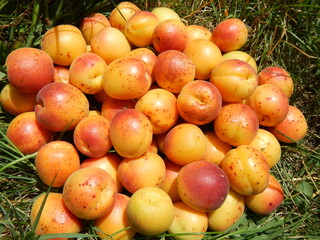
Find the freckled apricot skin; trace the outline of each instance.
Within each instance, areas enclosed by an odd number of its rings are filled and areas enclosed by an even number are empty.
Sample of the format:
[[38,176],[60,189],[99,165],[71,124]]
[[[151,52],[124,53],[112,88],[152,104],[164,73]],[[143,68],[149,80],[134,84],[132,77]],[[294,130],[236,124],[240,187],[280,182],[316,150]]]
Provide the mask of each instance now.
[[256,136],[253,141],[249,144],[259,150],[264,156],[270,168],[271,168],[277,164],[277,162],[279,162],[281,158],[281,146],[279,142],[275,136],[267,130],[263,129],[260,128]]
[[124,109],[116,114],[112,119],[110,126],[110,137],[114,148],[121,157],[131,158],[138,157],[145,153],[151,144],[153,136],[152,126],[148,118],[144,114],[137,110],[133,109]]
[[[48,196],[45,203],[44,207],[41,213],[40,219],[35,230],[36,235],[48,234],[59,233],[79,233],[82,228],[82,220],[75,216],[66,206],[62,198],[62,193],[55,193],[51,192]],[[31,225],[32,227],[35,223],[36,217],[40,210],[41,205],[43,202],[45,197],[45,193],[43,193],[37,197],[32,206],[30,215]],[[69,238],[50,238],[53,239],[66,240]]]
[[[130,240],[135,236],[136,232],[132,229],[122,230],[125,228],[129,227],[129,225],[126,214],[126,208],[130,198],[126,195],[119,193],[115,194],[115,200],[114,205],[111,211],[105,215],[95,220],[94,223],[95,227],[100,228],[98,229],[102,231],[95,231],[102,239],[112,235],[112,239],[117,240]],[[115,234],[113,233],[119,232],[120,233]]]
[[50,56],[43,50],[29,47],[19,48],[14,50],[7,56],[6,60],[7,74],[8,80],[15,88],[21,92],[28,93],[36,93],[44,86],[52,82],[53,82],[54,72],[54,67],[53,62]]
[[36,152],[44,145],[52,140],[54,136],[54,132],[51,131],[42,126],[36,119],[35,113],[33,112],[28,112],[22,113],[16,116],[10,123],[7,130],[6,135],[13,144],[24,154],[31,154]]
[[152,125],[154,134],[160,134],[165,132],[175,125],[178,120],[179,115],[177,107],[177,100],[174,94],[169,91],[164,89],[159,88],[150,90],[144,95],[139,99],[135,105],[135,109],[140,111],[146,115],[149,119]]
[[226,174],[229,180],[231,189],[242,195],[249,195],[256,194],[260,193],[265,190],[268,184],[270,173],[270,169],[264,157],[260,151],[253,147],[249,145],[241,145],[236,148],[229,151],[224,158],[221,163],[221,168]]
[[147,68],[149,71],[152,77],[152,82],[154,82],[155,81],[154,76],[154,70],[153,72],[154,67],[157,57],[155,53],[150,49],[145,47],[139,47],[141,48],[137,48],[130,51],[125,57],[137,58],[143,60],[146,64]]
[[82,219],[88,219],[86,220],[95,219],[101,217],[111,211],[114,204],[114,199],[117,189],[116,185],[112,177],[104,170],[100,168],[96,167],[90,167],[86,168],[82,168],[76,171],[69,176],[66,181],[64,185],[62,194],[63,200],[67,207],[73,214]]
[[290,105],[289,104],[289,109],[287,115],[283,121],[277,125],[268,129],[279,141],[286,143],[293,143],[293,142],[302,140],[306,135],[308,130],[308,124],[304,115],[301,111],[301,110],[294,106]]
[[55,65],[54,68],[54,81],[52,82],[60,82],[69,83],[69,67],[57,65]]
[[115,114],[124,109],[134,109],[136,104],[136,99],[121,100],[112,98],[106,95],[102,103],[101,112],[102,116],[106,118],[107,120],[111,121]]
[[217,45],[223,53],[224,52],[228,52],[240,49],[246,42],[248,37],[248,30],[245,24],[242,20],[234,18],[232,18],[223,21],[216,26],[213,30],[212,32],[211,41]]
[[47,144],[41,147],[38,152],[35,159],[35,164],[38,175],[41,180],[47,185],[52,185],[52,187],[62,187],[69,176],[74,172],[80,168],[80,158],[77,150],[71,143],[64,141],[52,141]]
[[165,164],[162,158],[158,154],[151,152],[147,152],[139,157],[131,158],[124,158],[119,165],[118,170],[118,176],[122,184],[129,192],[133,193],[140,189],[144,187],[160,187],[165,178],[166,174],[166,169]]
[[226,174],[214,163],[203,160],[190,163],[182,167],[179,172],[178,179],[178,192],[181,199],[185,203],[190,207],[198,211],[203,212],[208,212],[218,208],[222,205],[226,198],[230,188],[229,181]]
[[188,56],[190,57],[192,61],[195,65],[195,79],[202,80],[208,80],[210,77],[211,72],[213,68],[221,62],[222,53],[221,52],[219,48],[213,43],[209,40],[205,39],[195,39],[194,41],[188,42],[183,52]]
[[15,88],[12,84],[8,83],[2,89],[0,93],[0,104],[4,110],[15,116],[16,116],[24,112],[33,111],[36,104],[37,104],[36,99],[36,93],[25,93],[21,92]]
[[106,71],[107,65],[103,58],[98,55],[91,52],[89,52],[78,55],[71,64],[69,70],[69,83],[75,86],[85,94],[94,94],[99,92],[103,90],[102,83],[102,77],[105,71]]
[[86,41],[87,45],[89,45],[91,41],[92,38],[97,34],[104,28],[106,27],[110,27],[111,25],[107,17],[100,13],[92,13],[85,17],[81,20],[79,28],[83,35]]
[[223,141],[233,146],[237,146],[245,144],[249,144],[256,136],[259,128],[259,121],[257,116],[255,112],[251,108],[244,104],[240,103],[233,103],[224,105],[216,118],[213,122],[215,134]]
[[80,167],[80,168],[91,167],[98,167],[108,172],[115,182],[117,186],[117,192],[121,192],[123,188],[123,187],[118,177],[118,172],[117,170],[120,163],[122,159],[116,154],[111,152],[108,152],[107,154],[101,157],[93,158],[88,158],[82,161]]
[[210,82],[216,86],[219,90],[221,94],[223,101],[228,102],[241,102],[252,94],[255,90],[258,85],[258,80],[256,72],[252,66],[248,63],[244,61],[236,59],[228,59],[215,66],[212,71],[210,77]]
[[250,195],[244,196],[245,202],[246,207],[247,207],[254,212],[258,214],[264,215],[268,215],[274,211],[281,205],[284,200],[284,193],[281,185],[278,181],[274,176],[270,175],[270,177],[268,185],[266,189],[262,192],[258,194],[254,195]]
[[59,132],[65,130],[69,130],[74,129],[79,122],[84,118],[88,116],[89,112],[89,103],[87,97],[77,88],[70,84],[60,82],[56,82],[47,85],[40,90],[37,95],[36,99],[38,103],[35,107],[35,112],[37,121],[43,126],[48,129],[55,132]]
[[195,66],[190,57],[182,52],[175,50],[169,50],[159,54],[157,57],[154,68],[154,73],[155,79],[157,83],[160,87],[169,91],[173,93],[179,93],[184,85],[185,85],[189,82],[193,81],[195,76]]
[[77,149],[82,153],[87,156],[92,158],[96,157],[100,157],[104,155],[111,149],[112,145],[110,137],[110,123],[107,119],[102,116],[98,115],[93,115],[85,118],[80,121],[75,128],[73,133],[73,137],[74,143]]
[[159,22],[161,22],[168,19],[174,19],[181,20],[179,15],[172,9],[167,7],[155,7],[151,12],[156,15],[159,20]]
[[203,160],[205,156],[206,152],[207,143],[204,135],[201,129],[196,125],[189,123],[183,123],[175,125],[172,129],[170,129],[167,133],[164,139],[163,144],[163,152],[167,158],[177,164],[181,165],[185,165],[189,163],[194,161]]
[[121,100],[125,100],[138,98],[144,95],[149,89],[151,85],[152,81],[152,77],[144,61],[140,59],[132,58],[121,58],[114,61],[108,65],[106,70],[102,78],[102,85],[107,95],[113,98]]
[[219,91],[216,86],[207,81],[201,80],[194,80],[194,81],[187,83],[181,90],[178,96],[177,101],[177,105],[178,111],[181,117],[186,121],[193,124],[198,125],[204,125],[208,123],[213,121],[217,116],[222,106],[222,100],[221,95]]
[[152,44],[156,51],[159,53],[169,50],[172,50],[183,51],[186,45],[187,41],[187,31],[186,26],[181,20],[175,19],[168,19],[161,22],[155,27],[152,39]]
[[230,190],[223,204],[217,209],[207,213],[208,217],[209,227],[211,230],[216,231],[223,232],[236,222],[241,218],[245,210],[245,203],[244,198],[241,194],[237,193],[231,189]]
[[259,119],[259,124],[268,127],[272,127],[280,123],[284,120],[288,113],[289,107],[289,101],[287,97],[283,91],[277,86],[273,84],[264,84],[262,85],[258,85],[255,90],[245,101],[246,104],[255,111]]
[[62,24],[51,28],[44,34],[41,40],[41,49],[47,53],[52,59],[54,64],[65,66],[69,66],[76,57],[82,53],[87,52],[87,45],[85,40],[80,30],[76,27],[72,25],[66,24]]
[[128,203],[126,211],[127,218],[129,223],[133,230],[144,235],[148,236],[152,236],[156,235],[166,232],[174,219],[174,207],[170,197],[165,191],[157,187],[144,187],[135,192],[131,197]]
[[184,203],[184,202],[181,201],[174,203],[175,213],[174,219],[167,232],[171,234],[177,234],[173,236],[175,240],[200,240],[204,238],[204,234],[185,235],[181,235],[176,233],[195,233],[206,232],[208,228],[208,218],[206,213],[195,210]]
[[281,88],[288,98],[290,98],[293,92],[294,88],[294,84],[292,79],[289,73],[284,69],[280,67],[268,67],[263,69],[263,70],[259,72],[258,77],[259,85],[266,84],[274,84],[279,87]]

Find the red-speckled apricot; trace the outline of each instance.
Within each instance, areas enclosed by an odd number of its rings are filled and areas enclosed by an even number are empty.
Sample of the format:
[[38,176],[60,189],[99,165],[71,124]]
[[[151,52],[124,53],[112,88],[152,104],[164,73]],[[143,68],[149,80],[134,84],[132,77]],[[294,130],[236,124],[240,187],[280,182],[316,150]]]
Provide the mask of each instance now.
[[255,112],[251,108],[244,104],[240,103],[232,103],[223,106],[217,117],[213,122],[215,134],[223,141],[233,146],[237,146],[245,144],[249,144],[256,136],[259,128],[259,121],[257,116]]
[[169,91],[160,88],[150,90],[138,100],[134,108],[145,114],[149,119],[152,125],[154,134],[159,134],[163,133],[167,131],[175,125],[178,120],[179,115],[177,107],[177,100],[175,95]]
[[[36,235],[48,234],[59,233],[79,233],[82,229],[82,220],[75,216],[66,206],[62,198],[62,193],[56,193],[50,192],[47,198],[43,209],[42,209],[40,218],[35,230]],[[32,206],[30,215],[31,225],[33,227],[35,223],[36,218],[40,210],[42,204],[46,195],[47,194],[43,193],[37,197]],[[69,238],[59,238],[59,240],[66,240]]]
[[268,184],[270,173],[270,169],[264,157],[260,151],[253,147],[249,145],[241,145],[236,148],[229,151],[224,158],[221,163],[221,168],[226,174],[228,178],[230,183],[230,187],[235,191],[243,195],[248,195],[257,194],[263,192],[266,188]]
[[45,51],[39,49],[28,47],[23,48],[19,48],[14,50],[7,56],[6,60],[7,74],[8,80],[15,88],[21,92],[28,93],[36,93],[44,86],[54,81],[54,67],[53,62],[51,58]]
[[175,50],[168,50],[158,55],[154,66],[154,73],[155,79],[157,83],[160,87],[169,91],[173,93],[179,93],[184,85],[194,80],[195,74],[195,66],[190,57],[182,52]]
[[275,135],[278,140],[285,143],[292,143],[296,141],[299,141],[304,138],[307,133],[308,129],[308,125],[305,117],[303,113],[297,107],[290,105],[289,104],[289,109],[287,115],[283,121],[277,125],[269,129],[270,132]]
[[114,203],[114,199],[117,189],[115,182],[111,176],[104,170],[100,168],[96,167],[89,167],[87,168],[82,168],[76,171],[69,176],[66,181],[64,185],[62,194],[63,200],[67,207],[73,214],[82,219],[95,219],[101,217],[111,211],[113,207]]
[[274,176],[270,175],[270,177],[268,185],[266,189],[262,192],[258,194],[254,195],[250,195],[244,196],[245,200],[245,204],[249,209],[258,214],[265,215],[269,214],[274,211],[281,205],[284,200],[284,193],[281,185],[278,181]]

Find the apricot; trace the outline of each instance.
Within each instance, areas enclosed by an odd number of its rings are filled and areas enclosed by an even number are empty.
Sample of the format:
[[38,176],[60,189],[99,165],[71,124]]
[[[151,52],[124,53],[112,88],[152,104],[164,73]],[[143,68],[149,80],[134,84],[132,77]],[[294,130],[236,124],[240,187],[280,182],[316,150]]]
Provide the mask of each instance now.
[[198,211],[203,212],[208,212],[218,208],[222,205],[226,198],[230,188],[229,181],[227,176],[222,169],[215,164],[204,160],[201,160],[193,162],[187,164],[180,169],[179,174],[177,179],[178,181],[178,192],[181,199],[185,203],[190,207]]
[[224,105],[216,118],[213,122],[215,134],[223,141],[233,146],[237,146],[245,144],[249,144],[256,137],[259,127],[259,120],[255,112],[251,108],[244,104],[240,103],[232,103],[230,104]]
[[119,29],[122,32],[124,32],[125,25],[128,19],[135,13],[141,11],[141,10],[138,6],[133,3],[128,1],[123,1],[125,2],[120,2],[111,12],[109,17],[109,21],[112,27]]
[[80,158],[77,150],[71,143],[64,141],[56,140],[48,143],[40,148],[36,156],[35,161],[36,170],[40,179],[47,185],[51,185],[53,187],[62,187],[69,176],[74,172],[80,168]]
[[169,91],[173,93],[179,93],[184,85],[194,80],[195,74],[195,66],[190,57],[182,52],[175,50],[169,50],[164,52],[163,52],[158,55],[154,66],[154,75],[156,82],[160,87]]
[[152,44],[156,51],[159,53],[163,52],[167,50],[174,50],[181,51],[181,52],[185,49],[187,40],[187,32],[186,25],[179,19],[169,19],[161,21],[156,27],[155,27],[152,38]]
[[226,174],[229,180],[231,189],[242,195],[248,195],[257,194],[263,192],[266,188],[268,184],[270,173],[270,169],[264,157],[260,151],[253,147],[249,145],[241,145],[229,151],[225,156],[221,163],[221,168]]
[[268,215],[274,211],[283,203],[284,199],[284,193],[281,185],[276,178],[272,175],[270,175],[270,176],[267,188],[262,192],[258,194],[254,195],[250,195],[244,196],[245,202],[246,207],[247,207],[254,212],[258,214],[264,215]]
[[280,123],[284,120],[288,113],[289,107],[289,101],[287,97],[283,91],[277,86],[273,84],[264,84],[256,87],[255,91],[245,100],[246,104],[255,111],[259,119],[259,124],[263,126],[270,127],[275,126]]
[[102,103],[101,112],[102,116],[106,118],[107,120],[111,121],[115,114],[124,109],[134,109],[136,104],[136,100],[135,99],[121,100],[112,98],[107,95],[106,95],[103,100]]
[[189,123],[183,123],[175,125],[172,129],[170,129],[167,133],[164,139],[163,146],[163,152],[167,158],[177,164],[181,165],[185,165],[192,162],[204,159],[206,152],[207,145],[207,141],[201,129],[196,125]]
[[99,33],[94,36],[91,41],[91,51],[96,54],[103,58],[107,64],[109,64],[113,61],[119,58],[123,57],[131,51],[131,46],[129,42],[125,36],[119,29],[112,27],[107,27],[102,29]]
[[215,164],[220,165],[221,162],[224,157],[228,151],[232,149],[231,145],[225,142],[224,142],[219,138],[217,136],[214,131],[209,130],[204,132],[207,142],[207,149],[206,154],[204,160],[215,163]]
[[125,100],[138,98],[144,95],[149,89],[151,85],[152,81],[152,77],[144,61],[140,59],[134,58],[129,58],[121,58],[114,61],[108,65],[106,70],[103,75],[102,80],[102,85],[107,95],[113,98],[121,100]]
[[84,118],[79,122],[75,128],[73,133],[73,137],[74,143],[77,149],[83,154],[91,158],[100,157],[104,155],[111,149],[112,145],[110,135],[110,123],[107,119],[102,116],[98,115],[92,115]]
[[121,192],[123,188],[118,176],[118,167],[122,159],[115,153],[109,152],[107,154],[101,157],[93,158],[87,158],[81,162],[80,167],[80,168],[93,167],[98,167],[106,171],[112,177],[116,184],[117,188],[117,192]]
[[192,41],[196,39],[203,39],[210,40],[211,35],[211,31],[207,28],[203,26],[194,24],[195,25],[188,25],[187,28],[187,44]]
[[154,31],[155,27],[158,25],[159,21],[156,15],[151,12],[147,11],[139,11],[135,13],[127,20],[127,21],[125,25],[124,32],[124,33],[126,37],[129,41],[132,44],[137,47],[144,47],[149,46],[152,42],[152,38]]
[[281,146],[279,142],[275,136],[267,130],[263,129],[260,128],[256,136],[250,144],[248,144],[252,146],[259,150],[264,156],[270,168],[271,168],[277,164],[277,162],[279,162],[281,158]]
[[[49,192],[45,201],[46,194],[44,192],[38,196],[33,203],[31,210],[30,216],[31,226],[33,227],[38,214],[40,214],[40,209],[43,202],[45,200],[44,208],[42,209],[39,221],[37,224],[35,231],[35,235],[49,234],[58,233],[79,233],[82,229],[82,220],[75,216],[66,206],[63,200],[61,193],[57,193]],[[62,240],[66,240],[69,238],[53,238],[56,239]]]
[[133,230],[141,234],[148,236],[152,236],[157,235],[163,233],[168,230],[169,227],[173,221],[174,217],[174,207],[170,197],[165,191],[157,187],[144,187],[135,192],[130,198],[127,206],[126,213],[129,224]]
[[237,50],[233,51],[231,51],[223,54],[222,57],[222,61],[225,61],[231,59],[236,59],[241,60],[249,64],[255,69],[255,70],[257,74],[258,70],[257,64],[254,58],[246,52]]
[[208,217],[208,221],[209,229],[216,231],[222,232],[226,230],[239,220],[243,215],[245,210],[245,203],[244,196],[230,189],[228,194],[224,202],[219,208],[214,210],[207,213]]
[[69,70],[69,83],[75,86],[85,94],[94,94],[99,92],[103,90],[102,83],[102,77],[105,71],[106,71],[107,65],[103,58],[96,54],[91,52],[89,52],[78,55],[71,64]]
[[47,53],[52,59],[54,64],[65,66],[69,66],[76,57],[82,53],[87,52],[87,45],[85,40],[79,28],[75,26],[67,24],[60,24],[49,29],[43,36],[40,43],[41,49]]
[[213,43],[209,40],[205,39],[195,39],[195,40],[188,42],[183,52],[188,56],[190,57],[195,66],[195,79],[202,80],[208,80],[210,77],[211,72],[214,67],[219,64],[222,60],[221,61],[222,54],[219,48]]
[[259,85],[266,84],[274,84],[282,89],[282,90],[286,95],[289,99],[290,98],[292,94],[294,89],[294,85],[293,80],[289,73],[284,69],[280,67],[266,67],[260,71],[258,75],[258,79]]
[[194,81],[187,83],[181,90],[178,96],[177,101],[177,105],[178,111],[181,117],[187,122],[192,123],[196,125],[204,125],[208,123],[213,121],[217,116],[221,109],[222,105],[222,100],[221,95],[219,91],[216,86],[207,81],[201,80],[194,80]]
[[306,119],[304,115],[299,108],[296,107],[292,105],[289,105],[289,108],[288,113],[283,121],[275,126],[268,129],[279,141],[286,143],[292,143],[296,141],[299,141],[303,139],[307,133],[308,129],[308,125]]
[[65,66],[55,65],[54,68],[54,81],[52,82],[60,82],[69,83],[69,67]]
[[166,169],[165,164],[162,158],[158,154],[151,152],[147,152],[139,157],[131,158],[124,158],[120,163],[118,167],[118,175],[119,179],[122,184],[129,192],[133,193],[140,189],[144,187],[160,187],[165,178],[166,174]]
[[160,188],[167,192],[170,197],[172,200],[172,202],[176,202],[181,201],[181,199],[178,193],[177,180],[178,175],[180,170],[182,167],[182,165],[175,164],[175,163],[165,158],[164,161],[166,169],[165,179],[163,181],[160,186]]
[[87,97],[78,89],[74,86],[70,84],[59,82],[54,82],[56,83],[51,83],[42,88],[37,94],[36,99],[38,103],[35,107],[35,112],[37,121],[43,126],[48,129],[55,132],[60,132],[64,130],[69,130],[74,129],[79,122],[84,118],[88,116],[89,112],[89,103]]
[[160,134],[166,132],[174,126],[178,120],[179,114],[177,106],[177,99],[175,95],[169,91],[160,88],[150,90],[138,100],[134,108],[145,114],[149,119],[152,125],[154,135],[155,134]]
[[[173,234],[173,238],[176,240],[199,240],[203,239],[204,235],[198,233],[205,233],[208,228],[208,218],[206,213],[198,211],[188,206],[183,201],[178,202],[174,203],[175,212],[174,219],[168,230],[168,233]],[[185,235],[182,233],[186,233]]]
[[29,47],[14,49],[6,58],[5,64],[7,68],[7,75],[9,83],[19,91],[26,93],[36,93],[44,86],[54,81],[54,68],[53,61],[49,55],[43,50]]
[[117,188],[115,183],[112,177],[104,170],[100,168],[96,167],[88,167],[86,168],[82,168],[72,173],[67,179],[64,185],[63,190],[62,196],[63,200],[67,207],[73,214],[82,219],[87,219],[87,220],[100,218],[112,210],[114,203],[114,199]]
[[235,18],[231,18],[221,22],[213,29],[211,38],[210,40],[218,46],[222,52],[228,52],[240,49],[246,42],[248,37],[248,30],[245,24],[242,20]]
[[110,27],[111,25],[107,17],[100,13],[92,13],[88,15],[81,20],[79,28],[81,32],[82,33],[87,45],[90,45],[91,41],[92,38],[97,34],[104,28],[106,27]]
[[6,111],[15,116],[25,112],[33,111],[35,106],[37,103],[36,98],[36,94],[38,93],[27,93],[21,92],[15,88],[12,84],[8,83],[2,89],[0,93],[0,104],[3,108]]
[[241,102],[252,94],[255,90],[258,85],[258,80],[257,76],[256,71],[251,65],[241,60],[235,59],[229,59],[222,62],[213,68],[210,77],[210,82],[215,85],[220,92],[222,97],[222,100],[226,102]]
[[168,19],[174,19],[181,20],[180,17],[176,11],[168,7],[155,7],[151,12],[156,15],[159,21],[160,22],[161,22]]
[[130,197],[120,193],[115,194],[115,200],[114,205],[111,211],[105,215],[97,219],[95,219],[94,224],[99,230],[96,230],[96,232],[100,237],[101,239],[112,236],[112,239],[117,240],[129,240],[133,238],[136,233],[133,229],[129,228],[128,229],[129,225],[126,214],[126,208],[128,204]]
[[14,144],[21,153],[26,154],[31,154],[36,152],[44,145],[52,140],[54,136],[54,132],[51,131],[44,127],[37,121],[36,117],[35,112],[31,111],[32,112],[25,112],[18,115],[10,122],[6,132],[6,135],[10,141]]
[[152,125],[149,120],[144,114],[137,110],[133,109],[124,109],[116,114],[112,119],[110,125],[110,136],[112,144],[117,153],[123,157],[127,158],[131,158],[138,157],[144,154],[147,150],[151,144],[153,136]]

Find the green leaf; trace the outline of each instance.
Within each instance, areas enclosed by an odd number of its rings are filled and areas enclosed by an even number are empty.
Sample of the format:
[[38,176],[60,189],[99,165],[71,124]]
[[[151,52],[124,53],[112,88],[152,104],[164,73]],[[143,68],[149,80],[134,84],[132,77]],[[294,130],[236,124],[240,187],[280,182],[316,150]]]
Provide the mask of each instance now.
[[297,191],[300,192],[306,196],[306,197],[311,198],[312,198],[314,191],[314,190],[311,184],[305,181],[303,181],[299,183],[296,188]]

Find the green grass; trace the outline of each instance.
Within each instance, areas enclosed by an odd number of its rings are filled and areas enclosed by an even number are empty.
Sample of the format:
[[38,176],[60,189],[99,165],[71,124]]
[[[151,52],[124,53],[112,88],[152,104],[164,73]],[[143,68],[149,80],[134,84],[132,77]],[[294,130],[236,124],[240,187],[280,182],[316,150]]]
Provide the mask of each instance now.
[[[314,0],[296,1],[256,1],[237,0],[233,1],[203,1],[195,0],[187,1],[175,0],[158,1],[154,0],[146,1],[132,1],[143,9],[151,10],[155,6],[167,6],[173,8],[183,19],[186,24],[197,24],[205,26],[212,30],[215,25],[226,18],[236,17],[244,20],[249,29],[249,38],[242,50],[247,52],[256,59],[260,70],[268,66],[279,66],[285,68],[293,78],[295,85],[294,93],[290,99],[290,104],[299,108],[305,114],[309,127],[307,136],[301,141],[293,144],[282,144],[282,159],[271,171],[282,184],[285,194],[285,201],[275,212],[267,216],[259,216],[246,209],[245,215],[230,230],[223,233],[208,232],[204,238],[209,239],[319,239],[320,233],[320,207],[319,188],[320,178],[319,174],[320,166],[320,61],[320,39],[319,32],[320,21],[318,1]],[[6,70],[4,65],[5,59],[9,52],[18,47],[25,46],[31,46],[38,47],[42,34],[52,26],[63,23],[78,24],[81,18],[92,12],[101,12],[107,16],[114,7],[113,2],[105,0],[82,1],[68,0],[47,1],[0,0],[0,89],[7,83]],[[33,239],[32,230],[29,223],[29,214],[33,199],[41,192],[47,191],[47,187],[40,182],[37,176],[34,165],[34,154],[25,156],[9,143],[5,135],[6,127],[13,117],[0,108],[0,203],[0,239]],[[95,239],[93,228],[89,223],[83,233],[74,237]],[[173,238],[169,235],[162,234],[156,238]],[[142,235],[135,238],[144,238]]]

